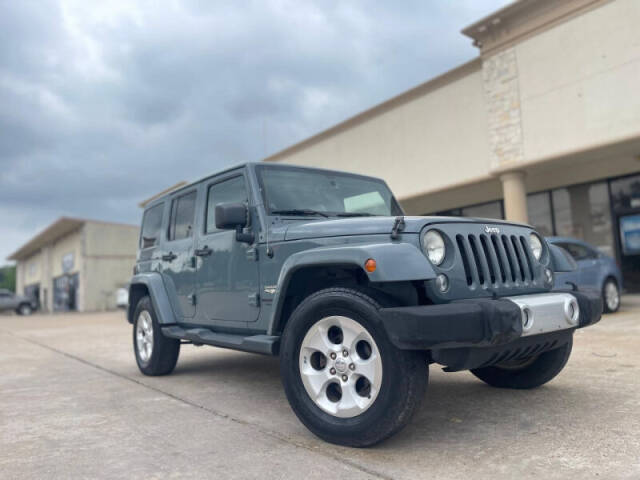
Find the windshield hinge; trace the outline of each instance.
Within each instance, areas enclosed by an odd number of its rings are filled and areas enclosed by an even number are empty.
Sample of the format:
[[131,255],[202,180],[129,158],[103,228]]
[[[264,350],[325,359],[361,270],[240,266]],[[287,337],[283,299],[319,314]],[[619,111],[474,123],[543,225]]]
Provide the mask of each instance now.
[[248,294],[248,303],[250,306],[259,307],[260,303],[260,297],[259,293]]
[[246,252],[246,256],[247,260],[252,261],[257,261],[258,259],[258,249],[254,247],[253,248],[249,248]]
[[404,216],[397,216],[395,219],[391,234],[390,235],[391,239],[395,239],[394,240],[399,238],[399,232],[403,230],[404,230],[405,226]]

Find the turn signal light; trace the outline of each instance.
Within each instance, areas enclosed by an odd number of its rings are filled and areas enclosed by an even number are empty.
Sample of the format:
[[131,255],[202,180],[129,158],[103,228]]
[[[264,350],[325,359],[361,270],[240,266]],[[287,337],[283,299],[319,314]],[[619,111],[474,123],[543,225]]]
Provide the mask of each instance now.
[[366,260],[365,264],[364,265],[366,271],[370,273],[374,272],[376,270],[377,266],[376,262],[375,260],[370,258],[371,259]]

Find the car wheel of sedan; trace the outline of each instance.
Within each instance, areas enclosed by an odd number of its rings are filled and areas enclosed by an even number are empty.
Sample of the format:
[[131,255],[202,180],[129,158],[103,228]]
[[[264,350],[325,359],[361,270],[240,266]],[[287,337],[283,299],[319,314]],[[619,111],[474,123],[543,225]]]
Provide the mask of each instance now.
[[292,408],[301,421],[315,434],[328,442],[355,447],[369,446],[384,440],[405,426],[421,403],[428,380],[428,365],[424,353],[397,349],[388,340],[378,313],[379,305],[370,297],[352,289],[332,288],[320,291],[308,297],[295,309],[286,326],[281,345],[281,374],[286,394]]
[[617,283],[614,279],[610,278],[606,280],[606,281],[603,287],[602,296],[603,294],[604,313],[613,313],[619,310],[620,304],[620,294],[619,289]]
[[24,303],[19,306],[17,311],[20,315],[27,316],[32,314],[34,312],[30,304]]
[[133,343],[136,360],[139,368],[143,374],[151,376],[165,375],[171,373],[176,365],[180,350],[180,340],[165,337],[162,332],[150,298],[146,295],[138,303],[134,314],[133,337]]
[[500,388],[523,389],[532,389],[547,383],[560,373],[569,359],[572,349],[573,336],[564,346],[528,358],[471,370],[471,373],[489,385]]

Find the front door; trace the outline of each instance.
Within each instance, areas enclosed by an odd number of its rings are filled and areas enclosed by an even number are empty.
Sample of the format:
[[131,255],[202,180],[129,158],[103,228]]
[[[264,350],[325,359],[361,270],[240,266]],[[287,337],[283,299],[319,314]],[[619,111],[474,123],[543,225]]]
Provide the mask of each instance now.
[[259,312],[259,274],[257,258],[251,245],[236,241],[235,231],[218,230],[215,225],[215,205],[222,203],[248,203],[247,187],[245,177],[242,173],[236,171],[213,180],[205,186],[206,207],[202,213],[204,221],[204,228],[199,229],[199,234],[196,244],[196,254],[198,259],[197,288],[197,313],[198,323],[231,326],[240,322],[253,322],[257,320]]
[[160,265],[161,274],[175,314],[178,320],[187,321],[195,315],[196,266],[193,255],[195,222],[195,211],[197,196],[197,190],[177,194],[171,199],[169,222],[160,253],[161,260]]

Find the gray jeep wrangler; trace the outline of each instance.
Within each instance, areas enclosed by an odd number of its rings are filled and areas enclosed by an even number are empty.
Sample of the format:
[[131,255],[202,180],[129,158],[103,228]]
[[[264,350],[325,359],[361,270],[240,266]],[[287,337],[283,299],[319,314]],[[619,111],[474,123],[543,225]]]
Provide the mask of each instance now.
[[351,446],[370,446],[392,435],[405,426],[424,398],[430,364],[441,364],[446,372],[468,370],[492,387],[530,389],[550,381],[563,369],[571,352],[574,331],[599,321],[603,306],[598,292],[579,291],[573,284],[564,291],[551,292],[555,272],[572,270],[576,266],[563,249],[549,244],[529,226],[493,220],[405,216],[386,183],[379,179],[335,171],[263,163],[244,165],[225,170],[167,194],[147,206],[143,217],[138,257],[130,287],[128,319],[133,325],[133,345],[138,366],[145,375],[164,375],[174,370],[182,344],[207,345],[279,356],[282,381],[290,405],[301,421],[314,433],[329,442]]

